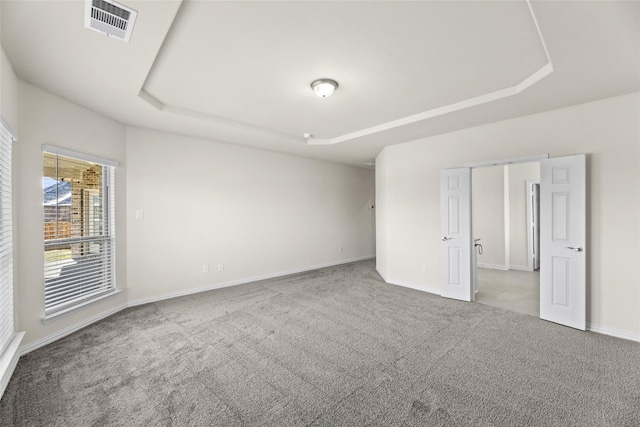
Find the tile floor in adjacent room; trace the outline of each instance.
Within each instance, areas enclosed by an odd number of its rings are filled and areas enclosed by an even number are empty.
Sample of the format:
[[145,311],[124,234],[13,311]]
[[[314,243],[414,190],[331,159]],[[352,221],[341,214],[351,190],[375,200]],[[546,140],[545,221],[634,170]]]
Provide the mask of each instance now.
[[483,268],[478,268],[478,291],[475,296],[475,301],[480,303],[534,316],[539,317],[539,286],[540,276],[539,271],[529,272],[530,271],[512,270],[506,271]]

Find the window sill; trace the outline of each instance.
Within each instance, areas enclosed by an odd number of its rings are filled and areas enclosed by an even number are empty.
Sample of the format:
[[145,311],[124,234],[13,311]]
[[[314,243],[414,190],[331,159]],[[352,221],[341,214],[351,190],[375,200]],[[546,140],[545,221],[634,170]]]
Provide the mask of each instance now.
[[86,307],[93,305],[103,300],[114,296],[123,291],[119,289],[114,289],[114,290],[91,299],[74,306],[61,310],[45,316],[41,319],[42,324],[47,324],[52,322],[58,319],[66,316]]

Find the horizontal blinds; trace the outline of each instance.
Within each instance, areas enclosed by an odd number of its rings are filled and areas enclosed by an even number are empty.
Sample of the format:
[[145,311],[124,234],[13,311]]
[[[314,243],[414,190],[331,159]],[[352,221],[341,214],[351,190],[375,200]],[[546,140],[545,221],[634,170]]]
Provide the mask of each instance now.
[[45,312],[49,314],[65,309],[115,289],[114,267],[115,263],[115,237],[113,209],[113,167],[52,153],[44,152],[43,194],[44,224],[44,246]]
[[12,229],[12,138],[7,130],[0,123],[0,355],[4,352],[12,339],[14,332],[13,295],[13,254]]

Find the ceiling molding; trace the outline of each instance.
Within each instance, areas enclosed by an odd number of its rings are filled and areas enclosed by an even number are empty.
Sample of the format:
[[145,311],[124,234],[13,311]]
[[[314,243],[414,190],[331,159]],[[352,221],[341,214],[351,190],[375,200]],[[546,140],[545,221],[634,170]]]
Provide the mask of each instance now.
[[310,138],[306,140],[309,145],[332,145],[396,128],[473,107],[516,95],[537,83],[553,72],[553,67],[550,56],[536,17],[531,4],[530,0],[526,0],[532,19],[535,25],[538,36],[545,53],[547,59],[547,63],[517,85],[494,91],[478,96],[466,99],[459,102],[431,109],[427,111],[358,131],[354,132],[330,139],[316,139]]
[[144,90],[141,90],[138,96],[159,111],[174,114],[193,119],[210,122],[216,125],[236,129],[257,133],[266,136],[282,138],[292,140],[296,142],[304,141],[304,138],[291,135],[281,132],[250,124],[245,122],[237,121],[218,116],[166,104],[163,103]]
[[473,107],[515,95],[532,86],[553,72],[553,67],[551,63],[548,63],[530,76],[518,84],[507,88],[495,91],[455,103],[436,108],[410,116],[365,129],[330,139],[319,139],[315,140],[311,138],[307,141],[311,145],[330,145],[340,143],[403,126]]
[[[530,0],[525,0],[538,35],[539,40],[548,62],[518,84],[422,112],[367,128],[328,139],[315,138],[311,135],[299,136],[277,131],[260,126],[223,117],[163,103],[146,90],[147,81],[155,65],[155,60],[148,72],[138,96],[159,111],[184,117],[212,123],[216,125],[254,133],[270,137],[276,137],[309,145],[333,145],[357,139],[430,119],[513,96],[518,94],[529,88],[551,74],[554,70],[549,53]],[[162,50],[162,45],[156,54],[159,55]],[[173,24],[169,31],[173,31]]]

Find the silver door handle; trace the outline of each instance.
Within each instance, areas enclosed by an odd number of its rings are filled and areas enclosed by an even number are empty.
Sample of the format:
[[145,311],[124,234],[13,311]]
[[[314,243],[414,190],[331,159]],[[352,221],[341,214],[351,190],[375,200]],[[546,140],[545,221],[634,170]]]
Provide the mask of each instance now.
[[582,252],[583,250],[583,248],[581,247],[566,247],[566,249],[569,249],[574,251],[575,252]]
[[454,238],[450,237],[445,236],[445,237],[442,238],[443,243],[445,241],[451,240]]

